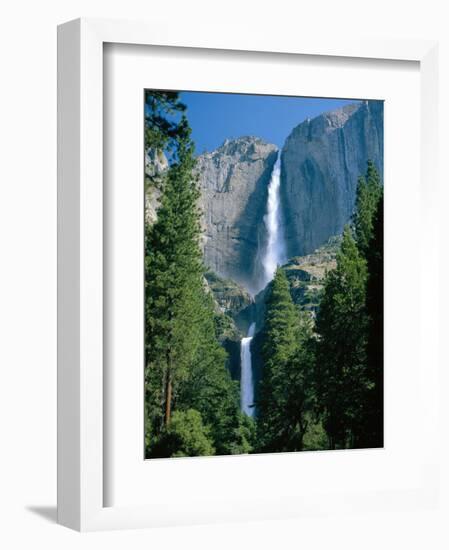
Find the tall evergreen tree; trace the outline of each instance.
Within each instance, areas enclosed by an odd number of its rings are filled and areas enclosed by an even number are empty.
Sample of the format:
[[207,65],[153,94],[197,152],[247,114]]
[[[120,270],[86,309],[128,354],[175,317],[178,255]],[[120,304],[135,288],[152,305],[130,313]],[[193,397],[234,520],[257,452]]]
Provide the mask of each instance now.
[[202,265],[199,244],[199,215],[197,204],[199,193],[197,182],[193,175],[194,164],[193,148],[186,118],[181,123],[183,130],[179,139],[175,159],[169,170],[156,224],[146,227],[145,253],[146,283],[145,287],[146,305],[146,354],[147,406],[150,415],[156,415],[151,424],[159,428],[170,423],[174,385],[188,375],[187,369],[195,352],[195,340],[193,332],[197,313],[195,307],[195,294],[202,285]]
[[309,397],[308,389],[311,378],[309,370],[311,364],[309,352],[305,344],[310,334],[310,326],[305,317],[300,317],[290,295],[288,280],[283,270],[279,267],[272,282],[266,306],[262,351],[263,369],[263,376],[260,386],[258,398],[258,442],[259,450],[267,452],[301,450],[306,427],[305,414]]
[[366,175],[359,177],[356,195],[355,210],[353,218],[354,234],[360,253],[366,258],[368,253],[373,232],[373,222],[378,203],[382,194],[382,188],[380,178],[373,162],[370,159],[367,164],[367,170]]
[[372,161],[368,161],[366,175],[359,180],[354,221],[354,233],[359,251],[366,261],[368,274],[366,296],[366,374],[368,382],[363,400],[364,404],[360,420],[360,432],[354,445],[360,447],[378,447],[383,445],[383,188],[379,174]]
[[210,434],[217,454],[233,454],[251,451],[250,439],[245,435],[243,415],[239,411],[239,385],[231,379],[230,373],[225,366],[226,360],[226,354],[223,348],[216,339],[214,323],[212,297],[202,289],[197,292],[195,309],[197,317],[192,327],[193,336],[196,340],[195,353],[189,369],[189,375],[180,385],[175,404],[177,408],[185,409],[191,407],[199,411],[205,425],[209,427]]
[[384,307],[383,238],[383,193],[381,192],[373,218],[373,231],[367,254],[367,261],[368,275],[366,297],[367,329],[367,376],[369,383],[364,402],[363,425],[357,447],[383,447],[384,399],[384,323],[383,319]]
[[[285,412],[286,421],[289,428],[289,440],[286,450],[295,451],[303,451],[305,437],[310,428],[315,430],[320,429],[313,417],[313,409],[316,402],[316,397],[314,384],[315,350],[315,340],[313,336],[312,323],[310,318],[306,312],[300,311],[298,315],[298,336],[296,353],[287,365],[286,388],[287,396]],[[309,444],[316,448],[317,442],[310,439]]]
[[179,139],[185,137],[186,125],[179,123],[179,116],[185,112],[186,106],[181,101],[178,92],[170,91],[145,90],[145,143],[147,147],[161,151],[167,150],[172,151],[177,149]]
[[[194,148],[186,118],[182,116],[176,135],[176,147],[172,149],[171,162],[165,181],[155,225],[146,224],[145,255],[145,305],[146,367],[145,371],[146,393],[146,440],[147,456],[159,456],[165,452],[170,456],[186,453],[195,446],[185,442],[170,425],[174,411],[185,412],[184,416],[177,414],[178,423],[196,415],[201,415],[196,433],[202,442],[200,448],[223,454],[251,451],[249,428],[239,411],[238,388],[226,368],[226,353],[216,339],[212,298],[205,290],[204,268],[199,242],[200,237],[199,210],[197,206],[199,195],[198,183],[194,174],[195,162],[193,154]],[[174,449],[175,442],[183,440],[183,448]],[[210,446],[204,445],[204,437],[210,438]],[[198,427],[204,426],[203,433]]]
[[328,435],[330,449],[352,447],[360,432],[360,422],[367,383],[366,372],[366,325],[365,300],[367,273],[366,261],[360,254],[350,230],[347,226],[344,231],[341,248],[337,256],[337,267],[326,275],[324,293],[321,303],[316,326],[318,335],[316,371],[319,408],[324,417],[324,426]]
[[187,107],[182,103],[178,92],[145,90],[144,118],[145,122],[144,132],[145,138],[146,161],[150,161],[151,170],[145,170],[145,193],[152,192],[155,188],[162,192],[166,178],[165,168],[167,159],[171,162],[177,150],[179,140],[184,137],[187,129],[183,116]]

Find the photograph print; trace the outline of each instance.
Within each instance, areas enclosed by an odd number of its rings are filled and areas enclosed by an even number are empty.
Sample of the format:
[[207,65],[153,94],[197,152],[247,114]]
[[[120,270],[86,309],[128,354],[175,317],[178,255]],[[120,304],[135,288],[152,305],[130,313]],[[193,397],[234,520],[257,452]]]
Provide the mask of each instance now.
[[295,97],[185,91],[145,90],[143,110],[145,161],[144,172],[145,354],[145,459],[372,448],[384,447],[383,283],[383,100]]

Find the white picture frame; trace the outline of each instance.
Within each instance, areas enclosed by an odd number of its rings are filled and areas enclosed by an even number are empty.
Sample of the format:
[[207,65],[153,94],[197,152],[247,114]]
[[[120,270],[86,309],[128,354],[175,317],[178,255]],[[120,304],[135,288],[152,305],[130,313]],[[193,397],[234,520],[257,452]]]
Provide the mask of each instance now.
[[[326,497],[326,507],[320,494],[308,495],[306,503],[295,493],[285,498],[270,490],[259,507],[238,498],[212,506],[193,502],[188,510],[175,505],[170,509],[153,504],[118,506],[105,506],[104,437],[104,378],[103,374],[104,316],[103,129],[103,64],[105,44],[156,45],[176,52],[175,48],[199,48],[207,50],[222,50],[236,57],[242,52],[257,52],[262,56],[326,56],[331,64],[335,58],[408,61],[419,63],[420,95],[420,166],[421,222],[427,242],[437,243],[438,221],[436,214],[437,89],[438,59],[436,42],[416,40],[375,40],[356,37],[318,39],[303,34],[293,38],[258,36],[256,31],[230,36],[227,29],[207,28],[201,36],[192,37],[181,25],[155,29],[150,23],[81,19],[61,25],[58,29],[58,522],[77,530],[90,530],[147,527],[165,525],[294,516],[304,514],[327,514],[331,508],[340,512],[362,507],[374,511],[381,507],[427,507],[436,505],[438,485],[436,452],[427,453],[419,480],[407,489],[350,494],[341,491]],[[429,419],[438,422],[437,391],[438,377],[437,326],[428,324],[435,313],[432,303],[421,303],[420,343],[428,349],[424,405]],[[438,247],[433,244],[420,268],[422,278],[438,270]],[[288,468],[294,468],[295,455],[290,454]]]

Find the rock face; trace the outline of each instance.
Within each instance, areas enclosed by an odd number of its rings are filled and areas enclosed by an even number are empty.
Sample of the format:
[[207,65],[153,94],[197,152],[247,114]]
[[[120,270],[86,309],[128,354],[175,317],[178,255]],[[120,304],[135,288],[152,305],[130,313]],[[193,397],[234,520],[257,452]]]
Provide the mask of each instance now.
[[235,140],[226,140],[224,144],[216,150],[198,157],[198,169],[201,191],[201,207],[203,211],[202,223],[204,231],[203,242],[205,263],[213,271],[225,279],[231,278],[252,292],[257,279],[257,274],[255,270],[257,254],[261,250],[266,237],[263,219],[265,213],[267,198],[267,189],[273,166],[277,157],[277,147],[255,137],[243,137]]
[[354,204],[358,177],[366,171],[367,159],[372,160],[383,177],[383,101],[366,101],[345,106],[302,123],[293,130],[285,142],[281,157],[281,197],[288,257],[308,254],[324,243],[333,235],[340,234],[352,215]]
[[290,284],[290,293],[295,304],[299,306],[304,311],[308,311],[312,319],[316,317],[324,288],[324,284],[326,273],[331,270],[336,268],[336,257],[342,241],[341,236],[335,236],[322,246],[310,254],[303,256],[290,258],[288,262],[283,268]]
[[233,379],[240,380],[241,373],[240,354],[240,346],[241,338],[247,334],[248,328],[251,321],[249,317],[253,300],[246,290],[238,285],[233,280],[226,280],[222,279],[213,272],[209,271],[205,273],[205,278],[208,290],[212,293],[215,305],[215,324],[217,336],[222,345],[228,353],[227,366]]
[[253,299],[252,298],[245,289],[235,283],[234,281],[221,279],[216,273],[210,271],[205,273],[205,277],[209,288],[211,291],[220,311],[228,315],[233,319],[237,319],[241,311],[243,310],[253,303]]
[[153,224],[157,218],[157,210],[159,206],[160,194],[161,194],[160,189],[169,166],[166,156],[162,152],[151,149],[147,149],[145,153],[145,218],[148,223]]
[[[295,127],[287,139],[281,153],[281,216],[288,258],[307,255],[326,243],[330,237],[341,234],[353,211],[358,177],[366,171],[367,160],[371,159],[383,176],[383,101],[366,101],[352,104],[306,121]],[[277,147],[256,137],[243,137],[227,141],[217,150],[198,156],[198,173],[201,192],[200,205],[202,212],[202,241],[206,266],[223,280],[230,279],[254,295],[260,289],[261,261],[267,238],[264,220],[267,207],[268,186],[278,151]],[[161,188],[168,168],[168,162],[163,154],[148,150],[146,154],[145,176],[146,188],[146,220],[152,224],[156,220]],[[243,316],[241,330],[245,329]]]

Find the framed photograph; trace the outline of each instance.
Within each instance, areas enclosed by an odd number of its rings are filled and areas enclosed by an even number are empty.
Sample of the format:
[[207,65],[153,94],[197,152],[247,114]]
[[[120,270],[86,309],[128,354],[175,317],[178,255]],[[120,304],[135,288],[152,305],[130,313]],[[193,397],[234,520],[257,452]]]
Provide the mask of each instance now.
[[79,531],[347,513],[351,511],[419,510],[438,505],[438,329],[437,288],[427,285],[438,271],[438,251],[427,245],[438,232],[436,184],[437,119],[436,86],[438,67],[436,43],[416,41],[287,39],[279,41],[252,33],[232,36],[218,26],[193,39],[182,28],[153,28],[150,24],[80,19],[58,28],[58,522]]

